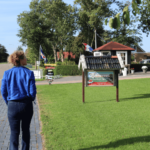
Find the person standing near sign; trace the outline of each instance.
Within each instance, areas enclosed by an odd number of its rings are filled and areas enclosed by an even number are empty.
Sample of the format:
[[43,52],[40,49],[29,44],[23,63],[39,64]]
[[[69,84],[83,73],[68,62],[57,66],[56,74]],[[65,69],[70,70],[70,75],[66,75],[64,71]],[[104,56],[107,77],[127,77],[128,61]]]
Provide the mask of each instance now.
[[11,132],[10,139],[10,143],[9,150],[18,150],[19,142],[20,126],[21,124],[22,134],[22,150],[29,150],[30,146],[30,124],[33,114],[33,106],[32,101],[34,101],[36,96],[36,93],[35,78],[33,73],[34,72],[23,66],[27,65],[27,60],[23,51],[16,51],[8,57],[8,62],[13,64],[15,66],[14,67],[4,72],[3,79],[2,78],[1,93],[3,98],[8,107],[7,115],[8,117]]

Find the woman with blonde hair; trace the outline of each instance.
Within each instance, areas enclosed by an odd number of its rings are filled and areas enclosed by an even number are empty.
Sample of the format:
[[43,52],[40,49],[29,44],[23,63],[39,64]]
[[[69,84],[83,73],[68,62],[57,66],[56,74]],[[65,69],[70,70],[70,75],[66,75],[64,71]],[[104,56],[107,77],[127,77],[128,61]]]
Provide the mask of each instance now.
[[29,150],[30,146],[30,125],[33,114],[33,106],[32,101],[34,101],[36,96],[36,93],[35,78],[33,73],[34,72],[23,66],[27,65],[27,61],[25,55],[23,51],[16,51],[8,57],[8,62],[13,64],[15,66],[10,69],[4,72],[3,79],[2,78],[1,93],[3,98],[8,107],[8,109],[7,113],[11,132],[10,139],[10,143],[9,150],[18,150],[19,142],[20,126],[21,124],[22,136],[22,150]]

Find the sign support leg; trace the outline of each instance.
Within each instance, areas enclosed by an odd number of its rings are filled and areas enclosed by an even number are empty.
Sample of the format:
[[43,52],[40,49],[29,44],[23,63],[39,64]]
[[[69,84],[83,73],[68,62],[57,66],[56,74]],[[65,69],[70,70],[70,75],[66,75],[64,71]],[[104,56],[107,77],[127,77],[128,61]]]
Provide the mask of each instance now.
[[84,71],[82,69],[82,100],[84,104]]
[[[118,81],[118,77],[117,77],[116,90],[116,101],[119,102],[119,91],[118,93],[119,86]],[[116,72],[116,76],[118,76],[118,72]]]

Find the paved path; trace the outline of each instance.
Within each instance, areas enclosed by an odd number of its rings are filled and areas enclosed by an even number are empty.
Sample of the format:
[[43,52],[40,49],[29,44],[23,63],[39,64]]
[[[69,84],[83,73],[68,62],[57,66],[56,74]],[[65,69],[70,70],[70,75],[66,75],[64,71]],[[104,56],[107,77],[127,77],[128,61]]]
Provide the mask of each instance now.
[[[10,133],[10,129],[7,114],[7,106],[1,96],[0,98],[0,150],[9,150],[9,145]],[[43,149],[42,142],[42,138],[40,134],[41,128],[40,129],[39,112],[39,108],[37,104],[37,100],[35,100],[36,102],[36,104],[33,103],[33,107],[34,111],[33,116],[31,121],[30,130],[31,136],[30,140],[31,144],[30,146],[30,150],[41,150]],[[10,64],[0,64],[0,79],[2,79],[5,70],[11,69],[10,68],[13,66]],[[20,131],[19,144],[19,150],[21,150],[21,137],[22,135]],[[1,86],[1,81],[0,83],[0,88]]]
[[[8,120],[7,115],[7,106],[2,98],[0,98],[0,150],[9,150],[9,145],[10,133],[10,129]],[[39,116],[38,109],[39,109],[37,105],[33,104],[34,110],[33,116],[31,121],[30,130],[31,135],[30,142],[31,143],[30,146],[30,150],[42,150],[42,139],[40,133],[41,129],[40,128]],[[21,140],[22,134],[20,131],[19,142],[19,150],[21,150]],[[37,104],[37,101],[36,102]],[[20,130],[21,132],[21,129]]]
[[[59,79],[55,79],[52,83],[53,84],[60,84],[75,83],[81,83],[82,81],[82,76],[66,76],[68,77],[63,77]],[[129,74],[126,76],[119,76],[119,80],[131,79],[146,78],[150,78],[150,71],[146,72],[148,73],[138,72],[134,73],[136,74]],[[46,81],[38,81],[37,80],[36,85],[44,85],[49,83]]]

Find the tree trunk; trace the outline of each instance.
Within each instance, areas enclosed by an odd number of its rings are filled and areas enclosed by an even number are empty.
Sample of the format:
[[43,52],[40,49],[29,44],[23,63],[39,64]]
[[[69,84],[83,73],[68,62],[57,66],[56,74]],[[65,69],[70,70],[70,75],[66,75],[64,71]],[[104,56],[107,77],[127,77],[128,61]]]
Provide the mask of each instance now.
[[35,59],[35,70],[37,70],[36,57]]
[[60,50],[61,54],[61,60],[63,63],[64,59],[63,54],[63,49]]
[[91,47],[92,47],[95,35],[95,33],[93,33],[93,38],[91,43]]
[[53,46],[53,51],[54,55],[55,63],[57,62],[57,57],[56,48],[57,47]]
[[[63,48],[60,50],[61,54],[61,61],[63,62],[64,61],[63,52]],[[61,41],[61,46],[62,44],[62,39]]]

